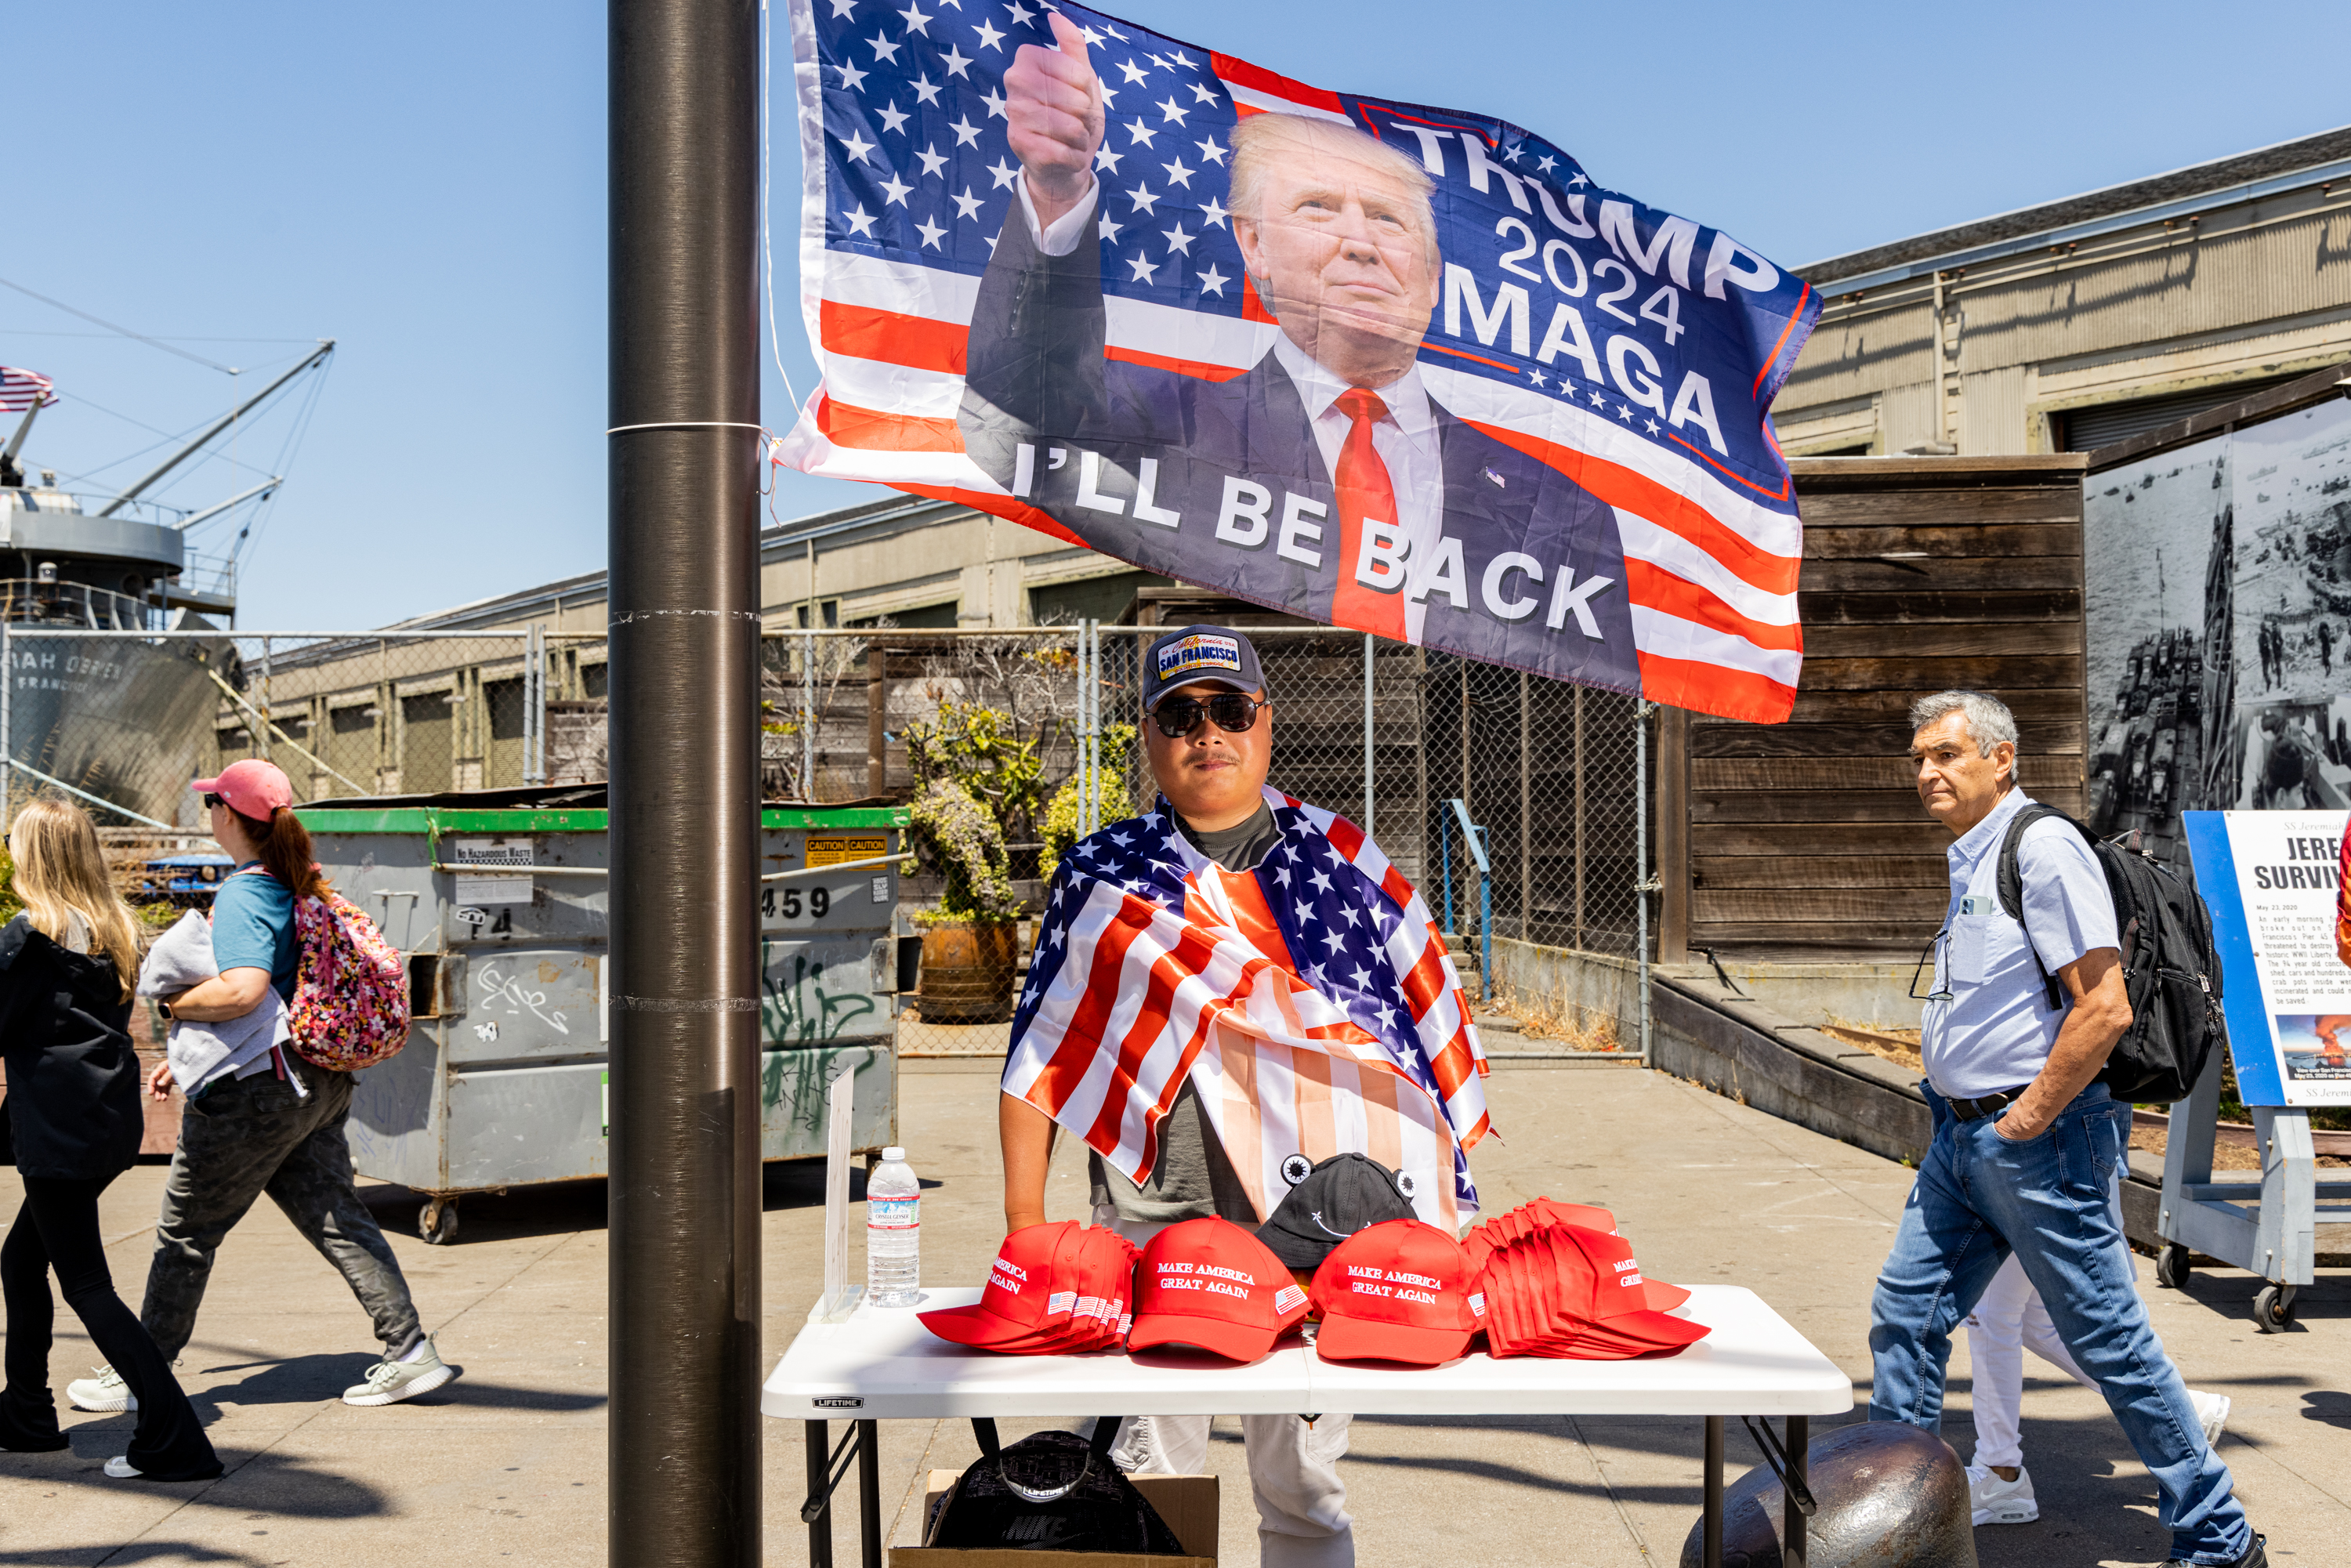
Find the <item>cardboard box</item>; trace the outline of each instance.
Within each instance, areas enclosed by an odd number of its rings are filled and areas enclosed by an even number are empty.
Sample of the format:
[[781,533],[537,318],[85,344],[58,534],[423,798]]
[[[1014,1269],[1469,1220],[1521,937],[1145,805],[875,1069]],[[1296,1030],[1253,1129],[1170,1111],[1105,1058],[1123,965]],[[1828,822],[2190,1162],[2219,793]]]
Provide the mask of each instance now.
[[[1015,1549],[951,1550],[929,1546],[890,1549],[889,1568],[1213,1568],[1217,1561],[1219,1498],[1217,1479],[1213,1476],[1135,1475],[1129,1478],[1158,1512],[1189,1554],[1182,1557]],[[946,1501],[961,1477],[957,1471],[932,1469],[927,1476],[923,1533],[925,1542],[933,1537]]]

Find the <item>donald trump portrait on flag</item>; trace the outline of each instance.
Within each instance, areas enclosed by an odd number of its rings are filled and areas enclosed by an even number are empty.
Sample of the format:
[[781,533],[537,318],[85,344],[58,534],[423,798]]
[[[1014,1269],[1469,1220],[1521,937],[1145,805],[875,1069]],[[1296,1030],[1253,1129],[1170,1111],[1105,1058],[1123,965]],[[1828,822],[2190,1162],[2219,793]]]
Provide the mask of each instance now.
[[1128,559],[1164,554],[1176,531],[1249,557],[1244,595],[1402,641],[1431,642],[1507,663],[1530,632],[1571,649],[1559,674],[1630,692],[1641,688],[1615,513],[1562,473],[1466,423],[1429,395],[1418,361],[1445,275],[1421,159],[1369,135],[1340,115],[1246,114],[1221,144],[1198,141],[1204,162],[1228,164],[1229,210],[1207,204],[1202,223],[1230,224],[1247,280],[1201,273],[1203,289],[1246,289],[1280,327],[1270,349],[1247,371],[1108,350],[1101,241],[1133,225],[1161,223],[1148,198],[1097,177],[1128,156],[1151,156],[1148,124],[1112,121],[1084,36],[1064,16],[1050,16],[1059,48],[1023,45],[1003,79],[1008,140],[1020,177],[973,311],[960,424],[968,455],[1018,499],[1091,538],[1123,531]]

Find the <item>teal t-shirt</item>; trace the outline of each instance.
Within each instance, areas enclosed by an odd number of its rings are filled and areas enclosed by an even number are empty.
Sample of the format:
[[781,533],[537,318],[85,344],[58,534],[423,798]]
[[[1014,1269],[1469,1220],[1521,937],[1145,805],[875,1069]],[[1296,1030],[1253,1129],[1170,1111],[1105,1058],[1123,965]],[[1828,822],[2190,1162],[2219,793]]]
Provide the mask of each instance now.
[[290,1004],[294,995],[298,964],[294,897],[290,889],[266,873],[246,873],[243,868],[225,880],[214,898],[211,921],[214,965],[224,973],[234,967],[266,969],[281,999]]

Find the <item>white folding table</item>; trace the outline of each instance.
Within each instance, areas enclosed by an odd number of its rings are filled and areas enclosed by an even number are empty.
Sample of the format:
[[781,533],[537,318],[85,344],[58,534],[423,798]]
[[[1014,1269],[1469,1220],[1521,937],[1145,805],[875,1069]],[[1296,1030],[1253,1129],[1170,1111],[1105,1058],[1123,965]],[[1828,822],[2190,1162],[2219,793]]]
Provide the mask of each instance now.
[[[1691,1416],[1705,1420],[1704,1534],[1707,1568],[1720,1568],[1724,1417],[1762,1417],[1785,1419],[1784,1455],[1798,1484],[1786,1488],[1785,1561],[1793,1568],[1803,1564],[1802,1467],[1810,1416],[1848,1412],[1854,1395],[1848,1377],[1750,1291],[1732,1286],[1697,1285],[1681,1314],[1710,1326],[1709,1337],[1669,1358],[1624,1361],[1516,1358],[1498,1362],[1480,1353],[1438,1368],[1321,1362],[1310,1344],[1290,1337],[1264,1360],[1245,1366],[1182,1350],[1063,1356],[999,1355],[947,1343],[921,1326],[917,1312],[975,1302],[978,1290],[929,1290],[916,1308],[861,1307],[842,1322],[809,1324],[796,1337],[763,1386],[762,1414],[807,1423],[811,1568],[831,1568],[830,1493],[842,1477],[853,1441],[859,1458],[863,1568],[882,1568],[877,1422],[883,1419],[1278,1414]],[[852,1422],[838,1449],[829,1449],[831,1420]]]

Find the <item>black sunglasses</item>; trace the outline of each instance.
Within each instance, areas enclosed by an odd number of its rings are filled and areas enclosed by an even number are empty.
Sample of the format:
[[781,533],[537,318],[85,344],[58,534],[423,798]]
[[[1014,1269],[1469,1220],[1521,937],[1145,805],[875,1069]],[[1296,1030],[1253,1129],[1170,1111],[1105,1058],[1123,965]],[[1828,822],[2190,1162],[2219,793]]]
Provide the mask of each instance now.
[[207,809],[224,806],[227,804],[224,797],[216,793],[206,793],[202,798],[203,803]]
[[1151,716],[1163,736],[1179,739],[1192,733],[1199,726],[1204,712],[1221,730],[1236,733],[1247,732],[1255,727],[1258,710],[1270,704],[1270,699],[1254,700],[1240,692],[1224,692],[1206,700],[1186,696],[1172,696],[1162,700]]

